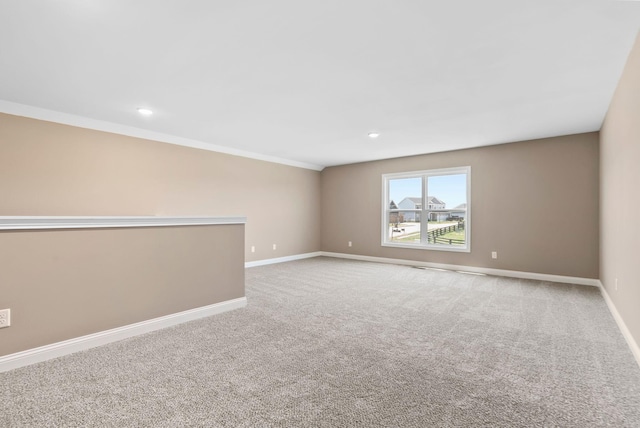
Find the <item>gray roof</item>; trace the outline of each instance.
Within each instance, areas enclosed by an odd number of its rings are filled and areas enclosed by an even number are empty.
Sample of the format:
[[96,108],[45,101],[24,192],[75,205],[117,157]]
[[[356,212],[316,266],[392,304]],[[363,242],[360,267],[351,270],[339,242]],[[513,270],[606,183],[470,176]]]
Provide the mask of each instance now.
[[[433,196],[428,196],[427,199],[428,199],[428,203],[433,204],[445,204],[445,202]],[[422,198],[420,197],[407,197],[402,200],[410,200],[415,204],[421,204],[422,202]]]

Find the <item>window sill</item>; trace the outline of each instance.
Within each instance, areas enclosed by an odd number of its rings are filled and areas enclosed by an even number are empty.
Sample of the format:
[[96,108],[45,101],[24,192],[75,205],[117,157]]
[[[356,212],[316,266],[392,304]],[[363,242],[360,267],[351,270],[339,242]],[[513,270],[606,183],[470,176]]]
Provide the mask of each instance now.
[[403,248],[419,250],[445,251],[454,252],[471,253],[470,246],[460,247],[449,246],[441,245],[425,245],[409,244],[395,243],[383,242],[380,246],[386,247],[399,248]]

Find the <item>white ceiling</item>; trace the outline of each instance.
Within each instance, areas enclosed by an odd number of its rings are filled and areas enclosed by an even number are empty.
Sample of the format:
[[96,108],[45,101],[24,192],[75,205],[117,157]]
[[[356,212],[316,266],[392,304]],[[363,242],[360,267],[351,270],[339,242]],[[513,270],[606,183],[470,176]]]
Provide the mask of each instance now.
[[[298,0],[246,1],[164,0],[3,0],[0,4],[0,98],[4,111],[12,112],[19,103],[25,116],[31,111],[52,111],[87,119],[115,124],[114,129],[142,130],[165,141],[184,142],[236,153],[252,152],[265,158],[308,167],[320,167],[598,130],[640,26],[640,2],[601,0],[484,1],[350,0],[302,1]],[[141,105],[155,111],[148,119],[135,111]],[[366,137],[374,129],[382,134],[376,141]]]

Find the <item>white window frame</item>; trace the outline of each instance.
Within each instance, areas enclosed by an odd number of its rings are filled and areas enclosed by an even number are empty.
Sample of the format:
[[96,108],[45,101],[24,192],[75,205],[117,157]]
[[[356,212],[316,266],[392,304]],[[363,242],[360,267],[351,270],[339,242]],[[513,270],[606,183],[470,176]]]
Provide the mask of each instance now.
[[[407,172],[382,174],[382,234],[381,245],[387,247],[409,248],[414,249],[460,252],[471,252],[471,167],[467,166],[461,167],[447,168]],[[391,211],[389,207],[389,181],[393,179],[414,178],[422,178],[422,210],[407,210],[399,209],[393,211],[412,211],[420,213],[421,229],[423,220],[427,224],[429,212],[433,210],[428,209],[428,189],[428,177],[447,175],[457,175],[461,174],[466,174],[466,208],[465,231],[465,246],[457,246],[441,244],[434,244],[428,243],[426,239],[427,235],[422,233],[420,243],[407,243],[393,242],[388,239],[389,215]]]

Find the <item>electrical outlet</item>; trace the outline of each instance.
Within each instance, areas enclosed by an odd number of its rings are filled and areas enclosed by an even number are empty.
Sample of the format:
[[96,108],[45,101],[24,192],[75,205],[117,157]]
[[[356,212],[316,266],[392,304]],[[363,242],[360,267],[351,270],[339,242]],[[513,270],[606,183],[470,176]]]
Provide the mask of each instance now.
[[494,251],[491,253],[492,259],[497,259],[498,257],[497,253],[498,252]]
[[273,250],[276,250],[277,246],[276,248],[276,244],[273,244]]
[[251,252],[254,253],[255,253],[255,246],[251,246]]
[[348,241],[348,247],[352,247],[352,241]]
[[4,310],[0,310],[0,328],[8,327],[11,325],[10,318],[10,309],[2,309]]
[[618,288],[618,278],[615,278],[615,289],[617,292]]

